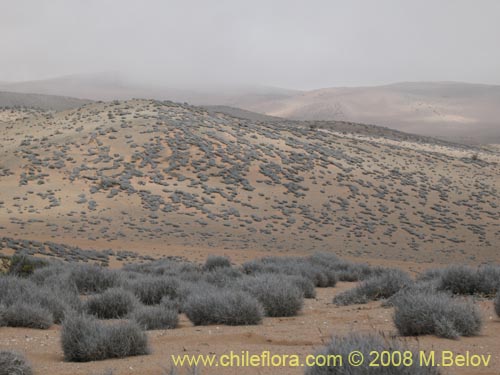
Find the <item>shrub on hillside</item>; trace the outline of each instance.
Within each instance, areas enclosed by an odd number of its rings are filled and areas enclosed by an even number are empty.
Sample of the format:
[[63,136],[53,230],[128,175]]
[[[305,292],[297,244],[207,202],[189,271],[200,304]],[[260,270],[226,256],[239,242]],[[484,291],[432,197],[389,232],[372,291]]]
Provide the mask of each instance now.
[[178,309],[172,308],[166,304],[159,304],[161,305],[147,306],[141,306],[134,310],[130,317],[132,319],[145,330],[168,329],[177,328],[179,319],[178,314]]
[[148,354],[147,336],[136,323],[126,322],[110,325],[106,325],[89,316],[81,315],[67,316],[63,323],[61,335],[61,342],[64,355],[66,361],[77,362],[83,362],[139,355]]
[[31,367],[24,357],[24,356],[18,353],[7,351],[2,350],[0,353],[0,375],[32,375]]
[[[365,359],[374,358],[371,354],[374,350],[378,353],[388,352],[391,353],[398,352],[402,354],[403,361],[403,353],[410,351],[400,343],[382,336],[352,334],[345,337],[335,336],[325,347],[316,353],[317,359],[326,358],[335,358],[331,356],[338,356],[342,358],[342,364],[338,360],[320,367],[320,363],[312,367],[308,367],[305,372],[306,375],[342,375],[365,374],[390,375],[439,375],[441,371],[436,367],[429,367],[423,366],[418,362],[418,353],[412,353],[412,362],[395,366],[382,366],[374,367],[370,366],[371,361]],[[351,365],[346,359],[355,351],[362,353],[365,360],[358,366]]]
[[445,293],[440,292],[436,293],[425,291],[416,292],[416,290],[402,295],[394,301],[395,308],[394,317],[394,323],[400,334],[404,336],[413,336],[431,334],[447,338],[455,338],[459,336],[470,336],[477,335],[481,328],[482,321],[480,311],[470,302],[457,299],[452,297]]
[[192,293],[188,296],[183,308],[187,316],[193,324],[198,325],[220,324],[231,325],[255,325],[261,322],[263,314],[263,308],[256,298],[245,292],[227,289],[216,289],[218,290],[202,291]]
[[204,267],[205,270],[212,271],[218,268],[231,267],[231,262],[229,258],[224,256],[210,255],[209,255],[206,260]]
[[272,317],[284,317],[297,315],[303,306],[303,292],[287,275],[273,274],[257,274],[256,276],[246,277],[240,281],[239,286],[249,292],[261,302],[264,308],[266,315]]
[[172,299],[177,299],[180,286],[180,284],[177,278],[161,276],[162,277],[150,276],[144,276],[127,283],[127,287],[137,296],[142,303],[149,305],[159,304],[163,297],[167,296]]
[[114,319],[121,318],[133,311],[138,304],[138,301],[134,294],[121,288],[111,288],[98,295],[93,295],[88,298],[85,303],[85,308],[88,313],[102,319]]
[[354,304],[363,304],[372,301],[388,298],[395,294],[400,290],[412,284],[413,282],[405,272],[397,269],[386,269],[383,273],[369,278],[363,281],[356,287],[346,291],[334,297],[333,302],[337,305],[342,306]]

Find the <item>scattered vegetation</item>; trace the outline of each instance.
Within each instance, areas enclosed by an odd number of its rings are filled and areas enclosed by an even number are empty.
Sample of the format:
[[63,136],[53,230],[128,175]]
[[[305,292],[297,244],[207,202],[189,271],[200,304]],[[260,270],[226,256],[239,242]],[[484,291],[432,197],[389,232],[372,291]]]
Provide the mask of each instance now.
[[[338,280],[360,281],[357,287],[335,296],[334,304],[345,305],[385,299],[385,305],[395,307],[394,322],[400,334],[405,336],[431,334],[449,338],[479,334],[481,326],[481,316],[472,301],[456,295],[480,294],[487,297],[496,292],[495,307],[500,315],[499,267],[485,266],[477,269],[463,266],[454,266],[439,270],[430,270],[421,275],[414,281],[403,271],[346,262],[329,253],[318,253],[305,258],[269,257],[247,262],[240,267],[232,265],[228,258],[211,256],[201,265],[175,259],[164,259],[145,263],[128,265],[119,270],[110,270],[97,265],[65,264],[54,260],[26,272],[17,271],[0,276],[0,326],[15,326],[47,329],[54,323],[63,322],[61,340],[65,357],[69,361],[88,361],[144,354],[148,352],[145,330],[177,328],[179,320],[179,312],[184,312],[195,325],[223,324],[228,325],[258,325],[264,317],[284,317],[298,315],[303,306],[304,298],[315,298],[317,287],[334,286]],[[336,339],[335,344],[343,345],[359,338]],[[96,319],[130,319],[122,322],[101,322]],[[321,374],[326,368],[313,368],[311,374]],[[31,263],[20,258],[18,265]]]

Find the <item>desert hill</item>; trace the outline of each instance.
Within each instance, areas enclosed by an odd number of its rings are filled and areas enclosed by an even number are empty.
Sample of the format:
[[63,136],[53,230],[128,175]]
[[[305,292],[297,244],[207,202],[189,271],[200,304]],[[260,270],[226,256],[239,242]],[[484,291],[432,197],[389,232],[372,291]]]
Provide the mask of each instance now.
[[22,107],[34,109],[60,111],[79,107],[92,102],[89,100],[79,99],[75,98],[40,94],[31,94],[0,91],[0,108],[5,108]]
[[[499,152],[475,149],[371,126],[331,122],[261,121],[234,117],[199,107],[149,100],[130,100],[88,104],[77,109],[54,113],[35,112],[0,123],[0,182],[3,188],[0,203],[0,229],[14,239],[49,241],[86,248],[131,250],[146,254],[168,253],[173,248],[256,250],[303,253],[318,250],[332,250],[341,255],[426,262],[490,261],[497,258],[499,229],[498,193],[500,187]],[[1,242],[8,247],[8,238]]]

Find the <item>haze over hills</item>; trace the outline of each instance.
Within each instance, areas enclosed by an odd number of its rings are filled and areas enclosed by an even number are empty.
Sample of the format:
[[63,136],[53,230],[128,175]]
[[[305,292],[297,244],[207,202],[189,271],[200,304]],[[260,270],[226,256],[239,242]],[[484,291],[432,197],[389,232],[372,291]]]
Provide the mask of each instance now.
[[101,73],[97,74],[63,76],[50,79],[33,81],[0,83],[0,90],[23,93],[33,93],[74,97],[95,100],[124,100],[136,98],[162,100],[170,100],[178,102],[188,102],[195,105],[220,105],[235,106],[235,104],[249,106],[265,101],[281,99],[300,92],[299,91],[272,87],[244,85],[218,85],[172,87],[168,85],[156,83],[143,84],[132,81],[118,74]]
[[142,85],[128,81],[117,75],[100,74],[102,75],[70,76],[38,81],[10,83],[0,83],[0,90],[68,96],[97,100],[106,100],[140,98],[176,101],[199,105],[229,106],[276,117],[300,120],[332,120],[381,125],[406,132],[442,138],[450,141],[471,144],[500,143],[500,86],[449,82],[432,82],[400,83],[390,85],[369,87],[330,88],[308,91],[291,90],[269,87],[235,85],[175,88],[160,84]]
[[8,249],[12,239],[37,240],[37,252],[41,242],[54,242],[86,248],[132,250],[149,254],[155,249],[157,254],[179,248],[250,250],[258,249],[272,253],[289,252],[334,251],[342,255],[424,262],[489,261],[497,257],[496,240],[499,234],[498,181],[500,154],[462,146],[458,147],[373,126],[332,122],[329,127],[291,121],[264,122],[233,117],[193,106],[148,100],[131,100],[88,104],[80,108],[56,113],[32,112],[5,122],[0,128],[0,179],[3,189],[0,205],[0,228],[10,236],[0,244]]
[[344,88],[330,88],[305,92],[286,98],[264,102],[251,106],[241,105],[242,108],[275,116],[301,120],[340,120],[381,125],[407,132],[437,137],[460,142],[473,143],[500,143],[500,86],[447,82],[400,83],[384,86]]

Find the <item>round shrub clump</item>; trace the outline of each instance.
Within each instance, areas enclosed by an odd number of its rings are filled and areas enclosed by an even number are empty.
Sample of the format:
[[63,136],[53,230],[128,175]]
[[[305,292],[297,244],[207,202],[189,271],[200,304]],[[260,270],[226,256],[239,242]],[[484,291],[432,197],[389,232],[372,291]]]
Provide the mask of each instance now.
[[167,305],[161,304],[160,305],[150,306],[142,306],[136,309],[129,317],[145,330],[168,329],[172,329],[177,327],[179,322],[178,311],[177,309],[171,308]]
[[13,352],[9,351],[0,351],[0,375],[32,375],[32,371],[31,367],[24,357],[24,356],[18,353]]
[[113,288],[107,290],[101,294],[90,296],[85,303],[86,312],[101,319],[117,319],[125,316],[135,309],[138,303],[138,301],[134,294],[121,288]]
[[84,315],[72,315],[65,318],[62,328],[61,335],[61,342],[64,355],[66,361],[77,362],[83,362],[101,360],[109,358],[119,358],[138,355],[148,354],[149,352],[146,333],[134,322],[120,322],[119,324],[107,325],[100,322],[93,317]]
[[395,325],[401,335],[406,336],[413,336],[431,334],[447,338],[456,338],[460,336],[471,336],[479,334],[481,328],[482,322],[480,311],[471,302],[457,299],[452,297],[445,293],[440,292],[436,293],[425,291],[410,291],[403,294],[393,301],[395,308],[394,317],[393,317]]
[[226,325],[255,325],[261,322],[263,314],[263,308],[256,298],[247,293],[241,291],[222,289],[213,289],[215,290],[200,291],[194,292],[188,296],[184,304],[183,309],[190,321],[195,325],[225,324]]
[[243,289],[248,291],[262,303],[266,315],[270,317],[285,317],[297,315],[302,308],[304,296],[303,292],[288,276],[279,274],[258,274],[255,276],[246,278],[241,281],[240,285]]

